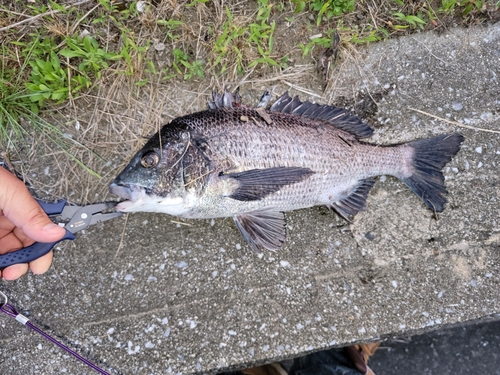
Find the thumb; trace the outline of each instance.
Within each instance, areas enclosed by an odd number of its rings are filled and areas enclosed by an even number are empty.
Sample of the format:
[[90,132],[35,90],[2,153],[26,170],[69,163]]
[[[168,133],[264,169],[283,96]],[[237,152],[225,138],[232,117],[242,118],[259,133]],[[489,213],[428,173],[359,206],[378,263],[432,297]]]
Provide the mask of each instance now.
[[37,202],[33,200],[33,203],[39,207],[32,206],[32,212],[28,211],[25,215],[18,218],[22,221],[18,226],[14,220],[12,220],[27,236],[36,241],[41,242],[54,242],[62,238],[66,232],[65,229],[52,222],[41,208]]
[[0,167],[0,209],[3,213],[14,225],[22,230],[27,236],[36,241],[43,242],[53,242],[63,237],[65,233],[65,229],[60,227],[52,222],[45,213],[39,204],[33,198],[24,184],[16,176]]

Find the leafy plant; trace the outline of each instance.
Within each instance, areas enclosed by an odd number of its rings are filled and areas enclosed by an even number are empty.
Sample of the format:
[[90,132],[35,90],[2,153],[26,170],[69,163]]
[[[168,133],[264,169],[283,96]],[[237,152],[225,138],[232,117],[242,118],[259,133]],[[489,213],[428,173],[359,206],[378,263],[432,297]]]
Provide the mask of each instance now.
[[193,0],[192,2],[186,5],[186,7],[191,7],[195,6],[199,4],[203,4],[208,2],[210,0]]
[[124,71],[127,76],[132,76],[139,71],[142,65],[144,55],[149,48],[149,40],[146,41],[146,45],[141,46],[137,44],[132,33],[128,29],[124,27],[120,27],[122,34],[122,47],[119,55],[122,57],[125,63],[125,69]]
[[256,17],[257,22],[249,25],[250,33],[248,40],[251,44],[255,45],[261,57],[256,59],[249,64],[249,68],[261,64],[273,66],[283,65],[275,61],[271,56],[274,43],[274,34],[276,26],[276,22],[272,20],[271,24],[268,24],[268,19],[272,11],[273,4],[269,4],[268,0],[258,0],[258,11]]
[[180,37],[172,32],[185,24],[184,23],[183,21],[171,19],[167,20],[159,19],[161,20],[157,20],[157,24],[161,26],[165,26],[167,28],[166,37],[168,39],[174,41],[178,39]]
[[442,0],[442,6],[438,9],[445,12],[454,12],[456,7],[460,7],[464,9],[461,12],[464,17],[468,15],[471,11],[476,10],[478,11],[482,9],[483,5],[483,1],[479,0]]
[[[26,44],[18,43],[25,47],[24,52],[26,60],[31,68],[28,80],[25,85],[28,90],[30,101],[37,102],[40,109],[48,99],[60,103],[82,90],[92,87],[94,80],[100,78],[102,70],[108,68],[108,61],[122,59],[121,55],[106,52],[98,46],[97,41],[89,36],[84,38],[65,38],[66,48],[58,51],[53,38],[35,39],[32,46]],[[60,56],[69,59],[68,67],[62,67]],[[71,63],[78,63],[78,67]]]
[[310,6],[313,10],[318,12],[317,23],[318,27],[324,14],[328,19],[334,16],[339,16],[345,13],[348,13],[354,11],[355,4],[355,0],[327,0],[326,2],[322,0],[312,0]]
[[108,61],[114,61],[122,58],[123,57],[119,54],[107,52],[100,48],[96,40],[89,36],[87,36],[82,39],[66,37],[67,48],[62,49],[59,53],[61,55],[68,58],[79,58],[81,61],[78,66],[78,70],[88,76],[91,73],[100,79],[102,70],[103,70],[109,67]]
[[307,45],[301,44],[299,44],[299,48],[301,48],[303,57],[305,57],[309,55],[315,46],[320,46],[326,48],[330,47],[332,40],[330,37],[316,37],[311,40]]
[[213,51],[216,57],[212,65],[216,67],[220,66],[222,74],[227,70],[227,62],[226,60],[229,56],[236,66],[236,70],[240,73],[244,72],[243,55],[241,51],[242,44],[244,44],[243,36],[248,32],[248,27],[243,27],[234,22],[233,16],[228,7],[226,7],[226,14],[227,18],[222,27],[222,33],[215,41],[213,45]]
[[203,63],[200,59],[193,62],[191,62],[188,55],[179,49],[173,49],[174,60],[173,65],[175,69],[179,74],[183,74],[184,79],[187,80],[191,79],[195,77],[202,78],[204,77]]
[[83,87],[89,88],[91,84],[90,80],[81,81],[82,84],[74,87],[70,90],[67,73],[61,66],[59,58],[55,52],[51,51],[45,59],[37,58],[29,63],[32,69],[29,80],[25,85],[30,93],[30,100],[37,102],[39,107],[43,106],[45,101],[50,99],[59,104],[70,96],[70,91],[77,92]]
[[[272,57],[272,53],[274,45],[274,35],[276,27],[276,21],[269,22],[269,18],[272,12],[274,5],[267,0],[258,0],[258,9],[255,17],[255,21],[247,25],[241,25],[234,22],[230,9],[226,7],[227,20],[222,27],[222,33],[215,41],[213,50],[216,57],[213,63],[214,67],[221,65],[221,73],[224,73],[228,68],[226,62],[230,60],[234,61],[233,65],[237,73],[243,73],[246,68],[251,68],[258,65],[277,66],[282,67],[286,66],[287,57],[286,56],[277,61]],[[249,57],[244,55],[244,50],[251,50],[255,51],[255,48],[260,56],[249,61]]]
[[368,25],[361,33],[356,29],[352,29],[351,39],[350,37],[349,42],[357,44],[368,44],[374,42],[380,41],[389,38],[389,33],[385,28],[379,27],[376,29]]
[[291,2],[295,5],[294,10],[295,13],[299,13],[303,11],[305,8],[307,4],[305,0],[291,0]]
[[396,20],[401,21],[408,24],[409,25],[394,25],[395,30],[396,29],[400,29],[407,28],[410,26],[416,27],[423,28],[427,22],[427,21],[423,19],[423,16],[421,12],[418,13],[418,15],[406,15],[402,13],[398,12],[396,12],[392,14],[394,16]]
[[[75,162],[88,172],[93,175],[100,178],[100,175],[88,167],[70,151],[71,143],[92,153],[88,148],[70,138],[66,137],[62,130],[48,122],[39,116],[39,107],[36,93],[30,93],[28,88],[23,88],[23,80],[24,74],[29,68],[28,62],[33,55],[35,49],[33,46],[28,50],[23,64],[19,67],[7,65],[10,60],[10,51],[4,46],[2,46],[2,61],[0,73],[0,145],[5,151],[9,145],[16,149],[19,142],[24,136],[30,134],[29,130],[33,130],[38,133],[43,134],[49,139],[61,150],[65,153]],[[27,129],[22,122],[28,123],[31,129]],[[51,62],[52,67],[58,65]]]

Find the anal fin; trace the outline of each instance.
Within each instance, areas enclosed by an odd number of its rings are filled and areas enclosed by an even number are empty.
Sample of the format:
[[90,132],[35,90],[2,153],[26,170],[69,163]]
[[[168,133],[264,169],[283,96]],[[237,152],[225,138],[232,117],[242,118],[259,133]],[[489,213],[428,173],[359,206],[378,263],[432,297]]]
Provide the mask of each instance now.
[[376,180],[370,179],[365,179],[360,181],[360,183],[356,187],[347,197],[343,199],[333,203],[330,207],[338,214],[348,222],[352,222],[350,218],[351,217],[357,214],[357,213],[366,209],[366,201],[369,191],[373,186]]
[[253,251],[260,252],[264,249],[266,249],[274,251],[280,249],[286,238],[286,227],[285,216],[283,212],[270,210],[259,211],[251,212],[234,216],[233,218],[242,235]]

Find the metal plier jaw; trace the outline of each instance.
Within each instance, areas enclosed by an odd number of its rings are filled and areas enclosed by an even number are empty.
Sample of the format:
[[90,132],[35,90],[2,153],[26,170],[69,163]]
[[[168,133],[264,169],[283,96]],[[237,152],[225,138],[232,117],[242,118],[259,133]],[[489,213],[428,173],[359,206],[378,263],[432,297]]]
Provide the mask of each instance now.
[[73,240],[76,238],[75,234],[80,231],[85,229],[91,225],[119,217],[124,213],[118,212],[102,213],[102,212],[115,206],[117,203],[101,203],[82,206],[72,206],[68,205],[66,199],[55,203],[48,203],[37,199],[38,202],[48,216],[60,216],[60,221],[54,221],[66,230],[64,237],[57,241],[48,243],[37,242],[27,247],[8,253],[0,255],[0,270],[11,265],[21,263],[27,263],[39,258],[47,253],[58,243],[64,240]]

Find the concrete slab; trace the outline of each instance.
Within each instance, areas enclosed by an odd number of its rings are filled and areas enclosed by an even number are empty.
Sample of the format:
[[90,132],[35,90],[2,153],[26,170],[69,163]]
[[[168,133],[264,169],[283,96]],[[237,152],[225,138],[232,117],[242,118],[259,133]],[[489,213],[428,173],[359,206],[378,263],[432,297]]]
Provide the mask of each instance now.
[[[265,362],[350,343],[432,330],[444,325],[483,318],[500,313],[499,289],[500,279],[499,164],[500,134],[460,127],[411,110],[418,109],[450,121],[458,121],[467,126],[500,131],[500,25],[452,31],[439,36],[428,33],[371,45],[365,55],[343,61],[331,81],[336,90],[325,93],[322,102],[361,91],[378,100],[375,142],[392,143],[459,130],[466,138],[462,150],[445,171],[450,202],[438,221],[402,183],[390,178],[381,178],[369,196],[367,211],[358,215],[353,225],[347,226],[332,213],[321,207],[289,213],[289,240],[281,252],[256,255],[247,248],[231,220],[193,220],[182,226],[171,222],[172,217],[152,214],[136,214],[94,227],[57,251],[53,269],[43,276],[27,276],[15,282],[1,281],[0,286],[24,314],[112,373],[136,374],[201,373]],[[3,316],[0,320],[0,372],[13,375],[37,373],[93,373],[89,369],[11,319]],[[119,241],[124,245],[116,256]]]

